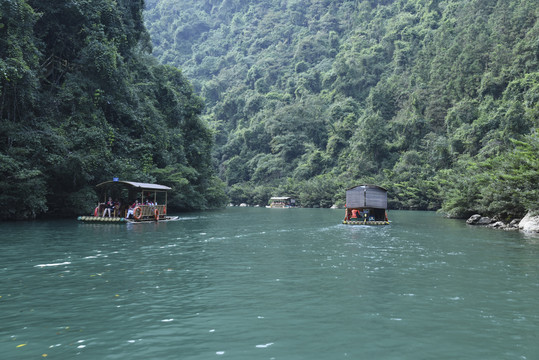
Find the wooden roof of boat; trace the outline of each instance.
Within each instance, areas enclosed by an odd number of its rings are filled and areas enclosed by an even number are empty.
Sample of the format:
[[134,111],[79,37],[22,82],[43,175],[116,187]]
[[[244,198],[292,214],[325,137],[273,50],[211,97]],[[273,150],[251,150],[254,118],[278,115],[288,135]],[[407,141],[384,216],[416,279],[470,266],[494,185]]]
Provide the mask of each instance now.
[[128,181],[107,181],[96,185],[96,187],[100,187],[108,185],[119,184],[127,185],[127,186],[135,188],[142,190],[161,191],[166,191],[171,190],[171,188],[167,186],[158,184],[144,183]]
[[377,188],[387,192],[388,190],[382,187],[377,185],[367,184],[362,184],[351,187],[346,191],[354,189],[358,187],[371,188]]

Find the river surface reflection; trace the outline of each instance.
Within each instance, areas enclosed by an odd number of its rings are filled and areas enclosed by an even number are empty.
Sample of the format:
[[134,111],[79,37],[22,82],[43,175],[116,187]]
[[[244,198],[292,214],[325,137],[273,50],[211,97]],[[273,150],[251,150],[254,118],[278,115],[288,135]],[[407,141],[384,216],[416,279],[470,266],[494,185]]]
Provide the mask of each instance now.
[[298,209],[229,208],[221,211],[181,214],[181,221],[153,224],[83,224],[73,220],[2,223],[0,266],[0,350],[3,358],[12,359],[237,359],[539,359],[539,238],[516,233],[467,226],[463,221],[444,219],[431,212],[390,211],[390,226],[376,227],[341,225],[344,210]]

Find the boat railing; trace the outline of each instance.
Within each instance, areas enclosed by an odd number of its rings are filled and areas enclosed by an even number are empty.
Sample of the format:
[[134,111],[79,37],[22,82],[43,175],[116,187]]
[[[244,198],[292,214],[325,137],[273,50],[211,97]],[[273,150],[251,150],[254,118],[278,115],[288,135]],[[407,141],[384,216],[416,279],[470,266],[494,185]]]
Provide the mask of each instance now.
[[[156,219],[156,209],[157,211],[157,215],[159,219],[164,219],[166,215],[166,205],[146,205],[140,204],[135,207],[135,210],[138,206],[141,210],[136,212],[137,220],[141,220]],[[123,218],[127,217],[127,209],[122,207],[112,209],[109,217],[107,212],[106,217],[119,218]],[[106,207],[104,204],[100,204],[97,208],[93,216],[102,217]]]
[[[159,219],[163,219],[165,217],[166,213],[166,206],[164,205],[139,205],[137,206],[141,208],[141,214],[140,219],[142,219],[155,218],[157,215]],[[157,209],[157,214],[156,212]]]

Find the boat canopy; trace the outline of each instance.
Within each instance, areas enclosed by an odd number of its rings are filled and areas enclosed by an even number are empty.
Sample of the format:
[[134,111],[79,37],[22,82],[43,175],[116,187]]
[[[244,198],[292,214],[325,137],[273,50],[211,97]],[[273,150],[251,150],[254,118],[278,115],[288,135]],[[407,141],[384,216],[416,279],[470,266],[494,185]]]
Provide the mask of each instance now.
[[95,186],[98,188],[104,186],[118,184],[124,184],[132,188],[138,189],[142,191],[151,191],[158,192],[160,191],[165,192],[172,189],[170,187],[163,185],[147,183],[134,182],[128,181],[106,181]]
[[271,197],[270,200],[287,200],[291,199],[291,197]]
[[355,189],[361,187],[359,188],[366,189],[371,188],[376,189],[376,188],[381,190],[387,192],[388,190],[382,187],[377,185],[367,184],[360,184],[362,185],[357,185],[352,187],[346,190],[350,190]]
[[387,209],[387,191],[386,189],[376,185],[364,184],[366,185],[359,185],[351,188],[346,191],[346,204],[347,208],[370,208]]

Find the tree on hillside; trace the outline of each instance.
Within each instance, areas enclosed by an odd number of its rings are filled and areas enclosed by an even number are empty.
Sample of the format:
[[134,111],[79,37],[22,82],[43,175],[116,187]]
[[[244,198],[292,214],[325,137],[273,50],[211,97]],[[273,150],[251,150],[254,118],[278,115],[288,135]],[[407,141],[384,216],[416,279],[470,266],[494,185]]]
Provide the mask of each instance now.
[[170,208],[183,209],[203,208],[223,204],[225,200],[223,188],[214,174],[211,159],[212,139],[211,132],[200,116],[204,105],[181,72],[169,66],[160,65],[148,54],[151,47],[142,17],[144,1],[121,1],[103,0],[87,2],[44,1],[38,0],[0,1],[0,113],[1,201],[15,205],[1,210],[0,219],[34,218],[46,212],[50,215],[72,215],[88,212],[97,200],[93,187],[96,183],[116,177],[132,180],[166,183],[182,194],[172,200]]
[[[447,211],[462,216],[466,211],[484,209],[476,196],[457,196],[458,190],[448,180],[453,174],[473,168],[473,164],[511,152],[513,140],[522,141],[537,127],[537,113],[530,90],[537,84],[536,75],[539,68],[536,41],[538,34],[536,1],[423,0],[353,1],[242,1],[209,2],[165,0],[148,4],[146,20],[159,61],[180,66],[204,98],[207,105],[205,116],[218,131],[215,161],[219,163],[223,179],[248,198],[254,193],[249,190],[261,186],[279,189],[295,179],[307,197],[310,180],[329,181],[323,174],[331,173],[342,185],[354,181],[377,181],[394,190],[392,204],[399,208],[436,209],[443,203]],[[493,188],[487,180],[458,185],[479,192]],[[514,213],[523,212],[521,205],[515,205]],[[487,207],[486,212],[500,211]],[[172,40],[182,48],[170,45]],[[450,211],[454,207],[465,210]]]

